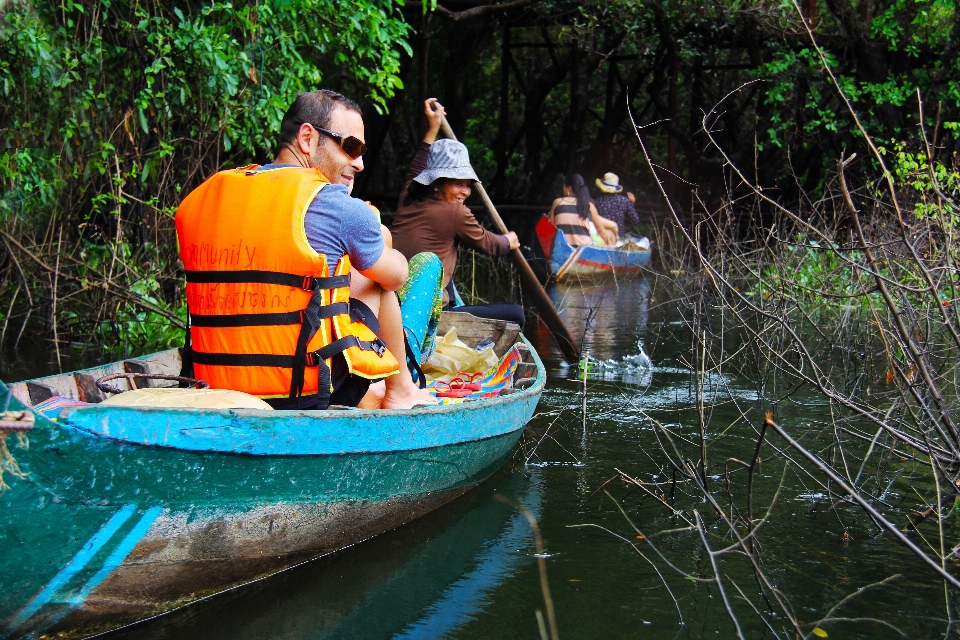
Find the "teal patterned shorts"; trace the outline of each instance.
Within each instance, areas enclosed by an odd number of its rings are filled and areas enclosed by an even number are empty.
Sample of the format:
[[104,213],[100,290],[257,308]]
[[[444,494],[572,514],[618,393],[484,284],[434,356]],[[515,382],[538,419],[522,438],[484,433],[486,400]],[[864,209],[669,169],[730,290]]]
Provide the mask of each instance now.
[[436,334],[442,310],[443,276],[443,264],[434,253],[418,253],[409,260],[409,276],[406,282],[397,293],[401,308],[403,323],[409,345],[415,356],[421,364],[427,361],[435,349],[436,343]]

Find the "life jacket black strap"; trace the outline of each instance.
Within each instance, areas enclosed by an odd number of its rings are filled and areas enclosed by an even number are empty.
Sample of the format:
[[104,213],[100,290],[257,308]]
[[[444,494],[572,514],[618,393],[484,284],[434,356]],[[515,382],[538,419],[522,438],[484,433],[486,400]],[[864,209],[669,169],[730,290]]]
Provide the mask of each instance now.
[[[375,352],[382,357],[386,350],[386,344],[379,338],[373,341],[360,340],[355,336],[346,336],[316,351],[308,352],[304,361],[294,356],[263,354],[238,354],[210,353],[193,351],[193,362],[197,364],[219,366],[275,367],[298,370],[302,372],[305,366],[319,366],[319,379],[318,392],[320,409],[326,409],[329,404],[331,372],[324,361],[352,347]],[[302,381],[299,392],[290,399],[298,397],[302,391]]]
[[419,388],[426,389],[426,377],[418,360],[415,356],[409,342],[408,337],[405,330],[404,335],[404,343],[406,358],[406,364],[413,380],[417,384]]
[[[259,314],[215,315],[199,314],[191,314],[192,325],[198,327],[216,327],[271,326],[301,324],[303,320],[303,311],[294,312]],[[349,303],[336,303],[319,307],[319,318],[324,319],[351,312]]]
[[350,298],[350,317],[353,322],[359,322],[364,324],[374,333],[380,335],[380,324],[374,312],[361,300],[354,298]]
[[[374,313],[360,301],[351,298],[351,302],[321,305],[323,289],[348,286],[350,281],[349,275],[310,279],[310,287],[304,278],[296,282],[281,279],[300,277],[272,272],[187,272],[187,282],[262,282],[292,286],[300,286],[314,293],[303,311],[273,314],[241,314],[225,316],[197,314],[190,316],[194,325],[220,327],[301,324],[294,355],[205,353],[193,352],[193,362],[204,365],[219,366],[250,366],[292,368],[290,400],[301,398],[305,381],[305,368],[309,366],[319,368],[318,407],[325,410],[329,404],[331,372],[324,361],[352,347],[375,352],[382,358],[387,347],[379,337],[372,341],[365,341],[351,335],[340,339],[314,352],[307,352],[306,347],[320,326],[320,320],[343,314],[349,314],[353,322],[362,322],[375,333],[379,333],[379,324]],[[191,279],[199,274],[199,279]]]
[[355,336],[349,335],[335,341],[316,351],[307,353],[307,366],[317,366],[317,363],[325,360],[352,347],[356,347],[364,350],[376,352],[382,358],[386,350],[386,344],[379,337],[372,341],[367,341],[361,340]]
[[202,352],[193,350],[193,363],[198,364],[216,366],[276,367],[281,368],[293,368],[297,365],[295,356],[283,355],[259,354],[234,354]]
[[[264,354],[234,354],[202,352],[193,350],[193,363],[214,366],[240,366],[294,368],[298,364],[296,356]],[[318,366],[319,362],[328,359],[349,348],[355,347],[368,351],[374,351],[382,358],[386,350],[386,344],[379,338],[373,341],[365,341],[351,335],[337,340],[316,351],[308,352],[305,359],[305,366]]]
[[308,291],[315,291],[323,289],[334,289],[350,286],[350,274],[337,276],[321,277],[315,277],[278,272],[253,270],[247,271],[189,271],[185,272],[187,282],[197,284],[220,283],[232,284],[245,283],[273,284],[298,288]]

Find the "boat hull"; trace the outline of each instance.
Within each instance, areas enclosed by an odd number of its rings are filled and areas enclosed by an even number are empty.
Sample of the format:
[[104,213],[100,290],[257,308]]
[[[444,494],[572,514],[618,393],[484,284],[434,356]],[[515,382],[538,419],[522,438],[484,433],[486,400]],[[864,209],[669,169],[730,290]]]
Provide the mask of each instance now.
[[642,270],[650,261],[651,251],[626,251],[618,249],[592,245],[572,247],[565,239],[563,232],[559,230],[544,216],[538,223],[536,230],[537,237],[548,259],[551,273],[558,282],[582,279],[588,280],[609,277],[635,277],[642,274]]
[[[493,439],[418,453],[399,463],[385,460],[386,454],[337,457],[333,460],[309,462],[310,472],[324,478],[330,499],[281,502],[234,498],[200,508],[192,504],[158,510],[155,501],[130,502],[118,507],[71,504],[67,501],[45,507],[51,517],[39,518],[33,508],[10,514],[11,503],[3,506],[14,522],[28,522],[37,543],[56,552],[35,556],[32,571],[23,571],[26,558],[18,555],[20,568],[10,586],[14,593],[38,593],[50,587],[49,596],[7,633],[12,637],[39,630],[67,632],[69,636],[83,636],[160,614],[201,598],[265,577],[300,563],[346,547],[420,517],[468,491],[498,468],[520,436],[518,432]],[[50,569],[67,566],[90,542],[102,544],[58,587],[53,583],[61,573]],[[384,496],[384,484],[404,483],[390,491],[404,495]],[[126,557],[111,569],[110,557],[120,553]],[[45,502],[39,491],[33,491],[31,504]],[[360,470],[380,468],[370,479]],[[176,481],[176,469],[164,481]],[[13,531],[7,530],[1,536],[8,541]],[[284,465],[283,460],[270,460],[274,465]],[[360,489],[369,479],[369,490]]]
[[[5,552],[0,562],[0,638],[14,638],[43,632],[78,638],[153,616],[352,545],[416,518],[469,491],[499,468],[518,440],[537,403],[545,379],[539,359],[537,381],[529,388],[503,397],[440,408],[405,411],[254,412],[195,410],[127,410],[126,414],[95,406],[63,413],[57,424],[38,416],[28,450],[10,446],[26,478],[6,478],[11,487],[0,499],[0,542]],[[19,404],[0,382],[0,395],[15,410]],[[374,428],[381,428],[382,442],[369,438]]]

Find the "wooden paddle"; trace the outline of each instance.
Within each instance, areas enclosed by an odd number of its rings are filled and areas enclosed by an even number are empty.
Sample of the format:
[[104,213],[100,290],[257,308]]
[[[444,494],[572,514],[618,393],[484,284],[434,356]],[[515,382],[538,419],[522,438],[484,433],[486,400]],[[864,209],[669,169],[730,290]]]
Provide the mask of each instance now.
[[[579,352],[574,341],[550,298],[542,286],[523,255],[519,249],[512,249],[509,254],[513,262],[520,272],[521,280],[528,292],[532,296],[541,318],[551,332],[563,356],[568,363],[573,364],[577,363],[579,359]],[[502,234],[506,234],[508,230],[498,213],[482,184],[475,182],[474,187],[479,194],[492,219]],[[456,141],[457,139],[449,125],[445,116],[441,115],[441,128],[446,137]]]

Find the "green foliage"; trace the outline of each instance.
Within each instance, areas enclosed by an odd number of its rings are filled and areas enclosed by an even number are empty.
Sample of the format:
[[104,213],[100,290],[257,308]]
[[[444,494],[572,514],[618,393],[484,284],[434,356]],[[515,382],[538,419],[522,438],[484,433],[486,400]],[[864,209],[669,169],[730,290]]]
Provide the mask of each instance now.
[[[276,137],[284,111],[298,92],[315,89],[332,80],[382,112],[388,99],[401,89],[400,55],[412,53],[406,40],[411,31],[396,0],[353,0],[349,3],[314,0],[270,0],[253,3],[189,0],[178,4],[120,0],[34,2],[17,0],[0,5],[0,206],[0,220],[49,264],[56,260],[57,228],[63,231],[61,252],[71,275],[118,280],[135,299],[182,317],[179,295],[164,295],[157,282],[176,276],[178,265],[171,217],[183,194],[219,168],[269,160],[276,151]],[[115,345],[103,332],[108,325],[128,343],[167,345],[170,320],[160,321],[126,300],[116,306],[92,287],[76,297],[63,296],[62,312],[75,331]],[[92,266],[98,276],[82,275],[92,267],[84,261],[111,255],[110,267]],[[7,263],[0,279],[20,277]],[[0,306],[5,307],[7,292],[0,292]],[[70,278],[60,286],[77,286]]]
[[760,271],[744,293],[747,297],[762,301],[790,299],[811,312],[828,312],[846,308],[852,299],[855,304],[864,304],[870,297],[855,297],[872,286],[860,269],[854,269],[853,264],[863,262],[862,251],[847,251],[841,256],[841,248],[836,246],[822,246],[820,242],[803,234],[796,234],[792,242],[781,244],[777,249],[776,256],[765,262]]
[[[956,229],[960,219],[954,198],[960,195],[960,172],[955,164],[949,166],[939,159],[933,162],[933,177],[925,152],[911,153],[903,141],[893,141],[890,148],[880,146],[880,152],[890,160],[898,186],[905,191],[912,205],[915,218],[919,221],[930,220],[938,222],[945,233],[951,233]],[[933,188],[935,177],[937,189]]]

